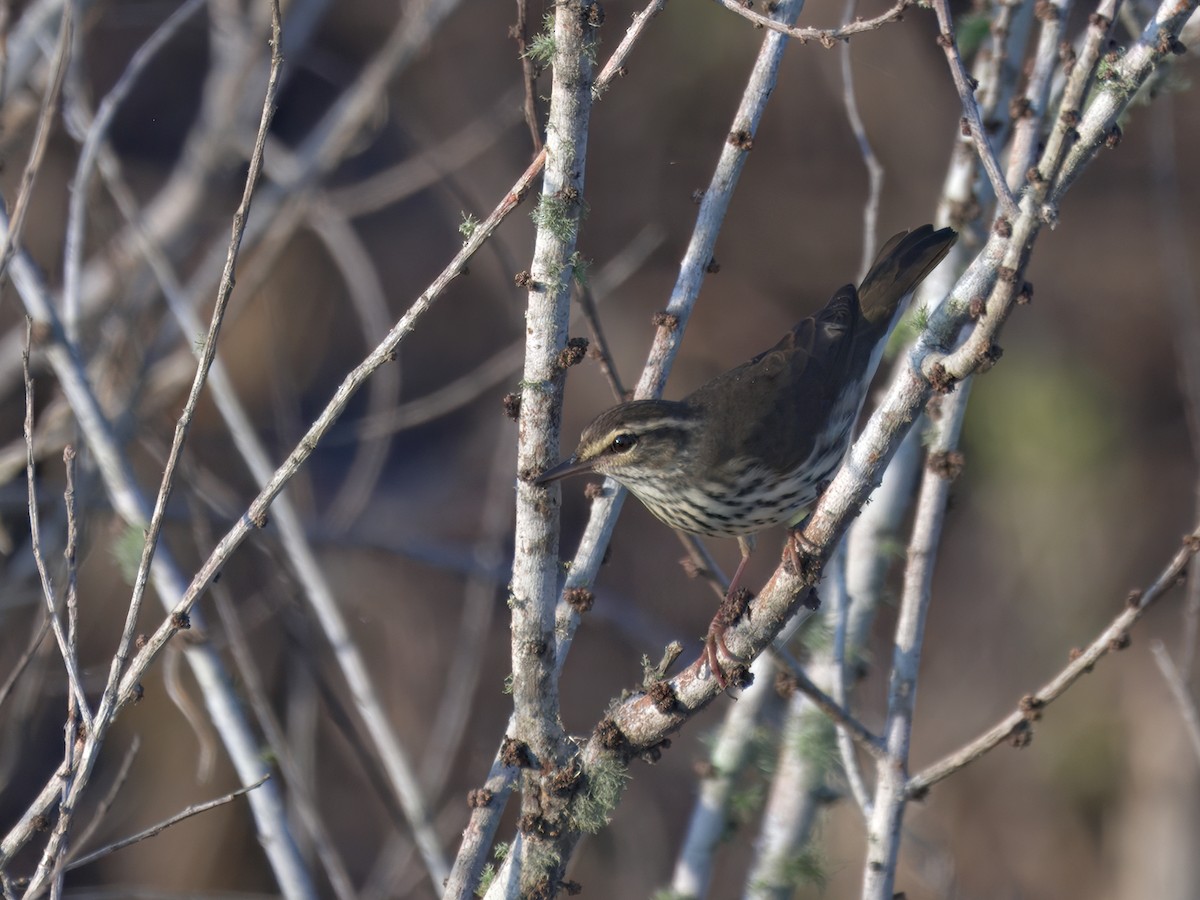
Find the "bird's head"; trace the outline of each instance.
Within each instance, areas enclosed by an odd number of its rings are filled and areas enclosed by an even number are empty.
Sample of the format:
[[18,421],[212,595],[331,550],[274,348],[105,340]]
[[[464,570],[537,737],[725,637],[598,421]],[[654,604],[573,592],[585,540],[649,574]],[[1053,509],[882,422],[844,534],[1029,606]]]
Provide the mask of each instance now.
[[573,474],[596,473],[612,477],[628,486],[644,483],[649,479],[662,478],[665,472],[678,471],[694,440],[699,421],[697,412],[684,403],[655,400],[644,400],[623,403],[599,415],[583,430],[577,449],[573,455],[537,478],[534,483],[543,485]]

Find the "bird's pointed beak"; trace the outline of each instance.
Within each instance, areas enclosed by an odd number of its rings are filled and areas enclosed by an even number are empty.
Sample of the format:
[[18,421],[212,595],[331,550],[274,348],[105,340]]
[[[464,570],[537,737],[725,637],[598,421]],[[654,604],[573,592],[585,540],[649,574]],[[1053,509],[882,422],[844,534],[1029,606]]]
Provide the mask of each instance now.
[[574,474],[592,472],[592,461],[578,461],[576,457],[572,456],[543,473],[534,480],[534,484],[542,486]]

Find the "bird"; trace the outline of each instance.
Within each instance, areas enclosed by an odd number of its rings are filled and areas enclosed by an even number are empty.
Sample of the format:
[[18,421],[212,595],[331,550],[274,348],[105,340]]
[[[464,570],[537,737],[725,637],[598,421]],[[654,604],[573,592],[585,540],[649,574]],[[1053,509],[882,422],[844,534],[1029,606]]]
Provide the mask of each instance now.
[[[861,283],[841,286],[821,310],[799,322],[771,348],[700,386],[681,400],[644,399],[624,402],[599,414],[583,430],[575,453],[533,480],[543,487],[570,475],[588,473],[607,475],[628,489],[654,516],[673,528],[692,535],[737,538],[742,555],[726,596],[732,598],[751,554],[756,533],[777,525],[798,526],[842,463],[888,337],[914,288],[939,264],[958,237],[953,230],[926,225],[896,234],[883,246]],[[723,690],[727,683],[717,650],[734,659],[723,639],[729,623],[718,614],[704,642],[707,666]]]

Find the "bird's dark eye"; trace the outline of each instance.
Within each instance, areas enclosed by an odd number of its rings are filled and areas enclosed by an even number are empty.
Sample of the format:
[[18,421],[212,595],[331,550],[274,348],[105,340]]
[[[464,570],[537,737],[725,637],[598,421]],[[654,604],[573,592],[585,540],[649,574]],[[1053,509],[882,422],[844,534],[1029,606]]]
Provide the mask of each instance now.
[[620,433],[613,438],[610,446],[610,450],[615,453],[625,453],[631,450],[637,443],[638,439],[636,435],[628,433]]

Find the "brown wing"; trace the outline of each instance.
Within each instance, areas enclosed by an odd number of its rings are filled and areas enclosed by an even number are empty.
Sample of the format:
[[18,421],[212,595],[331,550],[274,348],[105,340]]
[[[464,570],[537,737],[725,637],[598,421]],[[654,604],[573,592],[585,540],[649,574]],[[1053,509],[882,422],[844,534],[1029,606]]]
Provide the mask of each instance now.
[[700,410],[711,425],[706,428],[699,464],[716,464],[745,455],[747,446],[770,467],[781,471],[793,469],[809,456],[816,436],[826,424],[842,389],[852,383],[862,396],[873,373],[872,360],[875,349],[888,332],[900,302],[945,255],[958,236],[949,228],[937,230],[928,225],[898,234],[886,242],[857,291],[851,284],[840,288],[821,311],[797,324],[777,345],[747,363],[713,379],[683,401]]
[[783,470],[796,466],[810,454],[816,432],[829,417],[839,390],[853,375],[857,360],[855,334],[865,326],[854,286],[845,285],[817,315],[801,321],[771,349],[708,382],[683,401],[704,410],[707,422],[728,424],[707,428],[701,460],[714,464],[743,455],[747,442],[770,467]]

